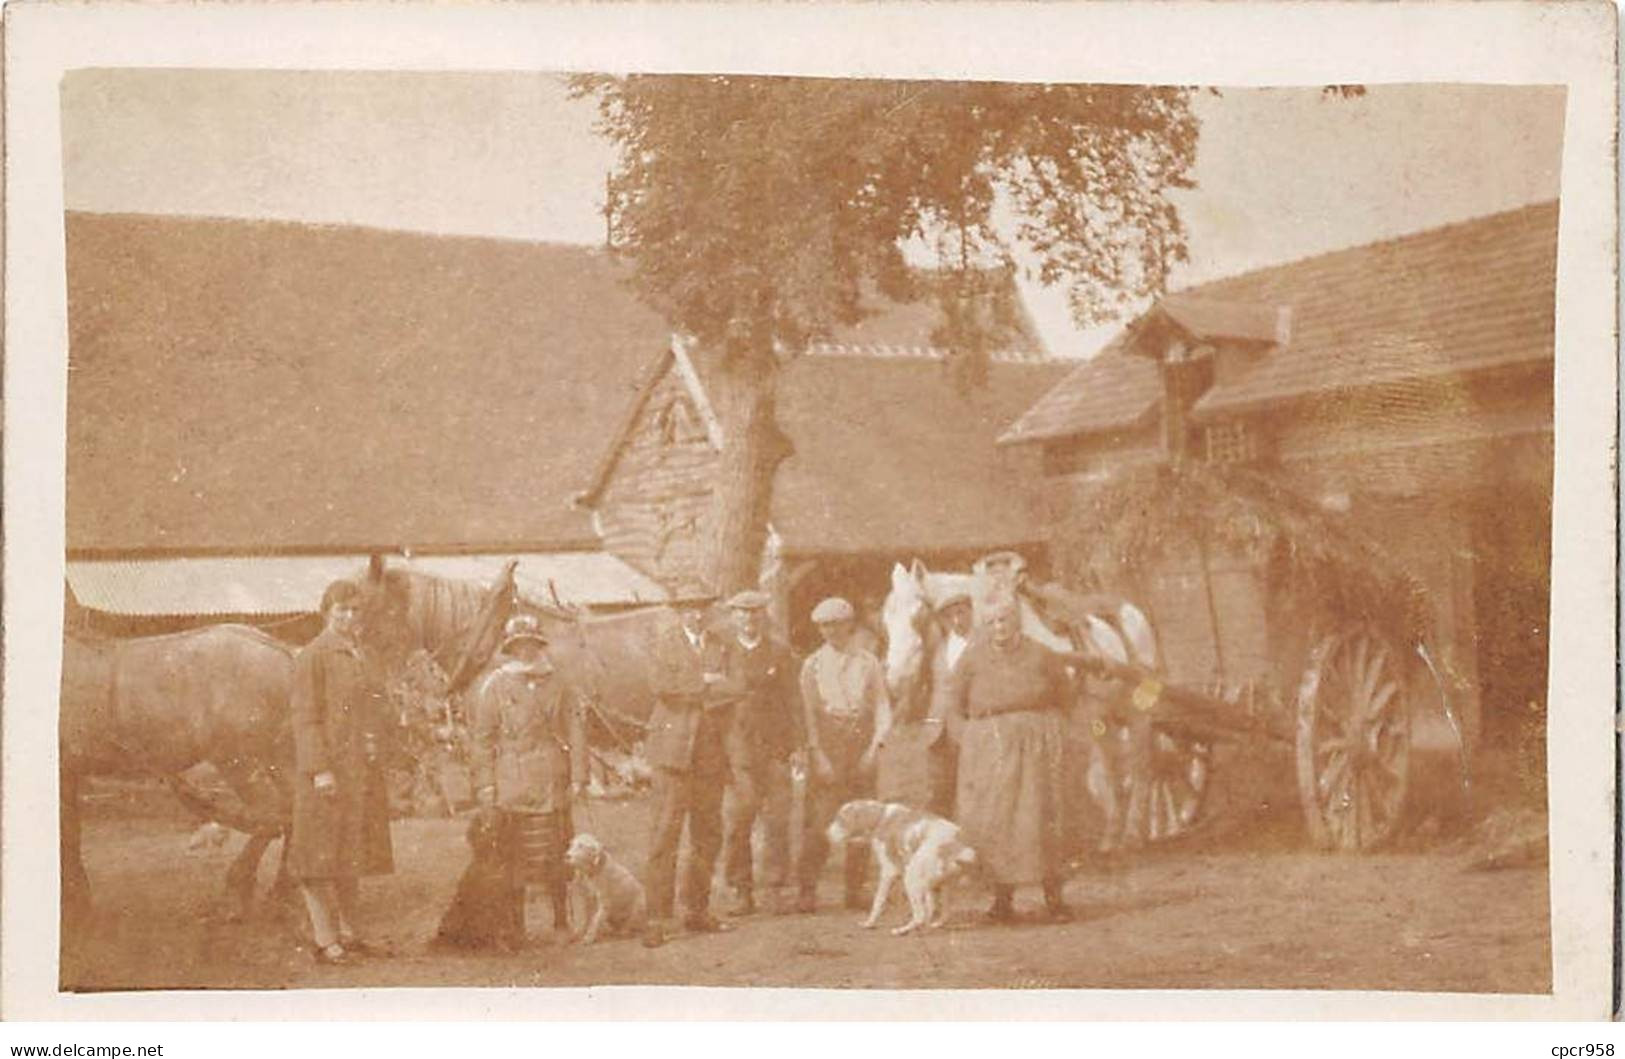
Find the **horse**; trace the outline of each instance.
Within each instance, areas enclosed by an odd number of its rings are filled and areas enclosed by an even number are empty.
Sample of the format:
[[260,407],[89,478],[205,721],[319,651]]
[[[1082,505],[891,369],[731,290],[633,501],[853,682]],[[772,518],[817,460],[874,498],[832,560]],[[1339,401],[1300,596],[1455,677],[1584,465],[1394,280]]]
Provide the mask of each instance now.
[[[159,776],[194,810],[250,836],[228,871],[227,888],[238,916],[247,911],[260,859],[271,841],[284,832],[291,805],[292,744],[288,705],[293,673],[293,649],[266,633],[244,625],[222,624],[167,635],[129,639],[89,638],[70,624],[65,632],[59,717],[60,854],[64,913],[88,907],[89,887],[80,849],[80,788],[90,775]],[[240,805],[198,791],[180,775],[205,761],[216,769]]]
[[[94,775],[157,776],[197,814],[249,835],[228,872],[226,887],[231,917],[240,919],[250,911],[259,863],[273,839],[286,836],[291,822],[293,763],[290,705],[295,648],[247,625],[221,624],[160,636],[122,639],[88,637],[82,610],[69,589],[67,598],[59,721],[60,851],[64,910],[88,908],[90,891],[81,852],[80,793],[85,777]],[[490,653],[515,599],[511,563],[493,588],[442,579],[407,569],[387,569],[376,555],[356,580],[363,590],[361,638],[371,677],[381,686],[403,672],[415,652],[426,651],[450,673],[450,691],[465,685]],[[214,766],[238,804],[198,790],[181,775],[203,762]],[[289,896],[283,844],[283,865],[272,893]]]
[[[432,671],[441,675],[440,685],[430,697],[452,722],[460,699],[476,692],[490,671],[506,619],[522,610],[540,619],[554,664],[584,699],[589,712],[589,738],[596,746],[610,745],[631,757],[652,709],[651,656],[648,646],[658,625],[675,620],[668,609],[659,605],[602,616],[556,596],[543,600],[521,593],[515,578],[515,564],[510,562],[491,587],[402,567],[386,568],[375,560],[367,571],[362,616],[364,653],[387,674]],[[426,653],[433,665],[412,665]]]
[[[888,690],[895,704],[913,703],[929,691],[929,660],[941,635],[935,619],[936,606],[954,594],[969,595],[980,626],[997,598],[1012,598],[1018,603],[1023,634],[1067,658],[1081,675],[1088,716],[1081,718],[1092,730],[1085,783],[1088,793],[1106,818],[1101,851],[1181,832],[1192,824],[1206,783],[1206,747],[1197,748],[1184,782],[1197,797],[1176,804],[1165,795],[1159,799],[1150,775],[1158,751],[1171,752],[1166,734],[1153,732],[1142,711],[1123,709],[1134,689],[1126,680],[1091,676],[1097,660],[1155,675],[1160,670],[1158,645],[1153,627],[1143,612],[1127,599],[1103,593],[1086,595],[1028,582],[1023,561],[1012,553],[997,553],[978,562],[970,573],[932,572],[916,559],[907,567],[895,563],[881,616],[887,633],[884,666]],[[1110,740],[1107,716],[1125,717]]]

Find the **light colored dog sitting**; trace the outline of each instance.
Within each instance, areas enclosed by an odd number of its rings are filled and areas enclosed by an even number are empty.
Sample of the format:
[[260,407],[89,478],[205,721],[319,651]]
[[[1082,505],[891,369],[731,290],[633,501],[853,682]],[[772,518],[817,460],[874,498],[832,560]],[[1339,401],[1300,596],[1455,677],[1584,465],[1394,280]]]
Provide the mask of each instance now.
[[578,928],[577,939],[590,944],[604,934],[623,934],[641,931],[645,926],[647,915],[646,897],[642,884],[628,869],[613,858],[592,834],[577,833],[569,844],[565,858],[572,870],[577,891],[585,903],[584,925]]
[[831,844],[868,841],[880,870],[872,908],[862,926],[869,929],[876,925],[899,875],[912,912],[909,921],[891,932],[901,936],[922,927],[939,927],[948,914],[943,896],[943,886],[976,864],[976,852],[962,841],[958,825],[941,817],[908,806],[863,799],[843,805],[826,831]]

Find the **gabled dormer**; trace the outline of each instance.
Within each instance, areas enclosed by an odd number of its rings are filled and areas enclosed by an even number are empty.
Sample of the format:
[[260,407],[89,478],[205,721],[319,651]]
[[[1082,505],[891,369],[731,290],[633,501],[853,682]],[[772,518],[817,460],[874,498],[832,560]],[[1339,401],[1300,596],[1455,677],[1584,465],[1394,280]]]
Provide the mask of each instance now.
[[1155,363],[1161,384],[1160,418],[1162,450],[1166,459],[1176,464],[1190,458],[1230,461],[1256,458],[1259,448],[1246,423],[1239,420],[1195,423],[1192,409],[1215,386],[1229,385],[1253,371],[1272,351],[1285,346],[1290,339],[1291,311],[1285,306],[1223,301],[1176,294],[1162,297],[1126,331],[1123,352]]

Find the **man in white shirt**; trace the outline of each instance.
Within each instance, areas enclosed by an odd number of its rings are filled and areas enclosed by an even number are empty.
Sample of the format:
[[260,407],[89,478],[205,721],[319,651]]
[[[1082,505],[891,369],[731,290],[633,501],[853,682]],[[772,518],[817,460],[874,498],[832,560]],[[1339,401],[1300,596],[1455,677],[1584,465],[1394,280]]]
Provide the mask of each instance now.
[[[816,911],[816,884],[829,852],[824,831],[839,807],[849,800],[873,797],[875,753],[891,722],[882,666],[873,654],[854,643],[855,614],[850,602],[830,597],[817,605],[811,616],[826,642],[803,663],[800,676],[809,772],[803,819],[802,853],[799,868],[799,911]],[[866,906],[861,891],[867,868],[867,851],[856,844],[845,851],[845,903],[850,909]]]

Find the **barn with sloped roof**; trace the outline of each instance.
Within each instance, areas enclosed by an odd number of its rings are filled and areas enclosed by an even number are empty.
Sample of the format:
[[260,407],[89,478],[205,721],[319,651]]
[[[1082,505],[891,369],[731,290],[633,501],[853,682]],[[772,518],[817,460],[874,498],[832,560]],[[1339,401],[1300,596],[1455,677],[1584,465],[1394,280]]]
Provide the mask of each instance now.
[[[774,587],[776,617],[799,644],[817,643],[806,614],[820,597],[840,593],[867,610],[877,608],[893,563],[918,558],[934,566],[962,568],[984,553],[1010,547],[1041,555],[1046,531],[1031,487],[1040,472],[1036,453],[1002,449],[995,441],[1020,413],[1065,374],[1068,363],[1051,358],[1025,312],[1013,313],[980,379],[961,374],[947,350],[932,343],[937,313],[929,301],[902,304],[875,298],[862,319],[782,361],[776,386],[776,416],[792,450],[772,484],[767,582]],[[713,587],[716,567],[717,477],[727,428],[714,411],[701,359],[678,341],[648,365],[641,390],[577,502],[592,514],[607,550],[667,585]],[[1019,303],[1012,284],[1006,294]]]
[[487,579],[516,556],[521,587],[584,604],[620,607],[665,599],[663,586],[600,549],[588,516],[570,504],[615,428],[644,363],[669,343],[668,327],[622,284],[623,269],[604,251],[576,246],[239,219],[69,213],[66,218],[70,329],[66,505],[69,581],[80,602],[115,632],[142,632],[195,620],[291,621],[303,629],[330,579],[358,573],[371,553],[410,556],[410,564],[441,575]]
[[[1465,688],[1481,694],[1488,734],[1504,738],[1545,705],[1552,475],[1555,271],[1558,205],[1548,202],[1213,281],[1165,296],[1023,412],[999,439],[1004,447],[1040,455],[1053,520],[1087,508],[1089,496],[1130,469],[1171,461],[1239,462],[1261,468],[1382,544],[1428,591],[1445,663]],[[1216,617],[1232,628],[1256,621],[1246,569],[1214,570]],[[1203,631],[1181,644],[1176,631],[1164,654],[1196,658]]]

